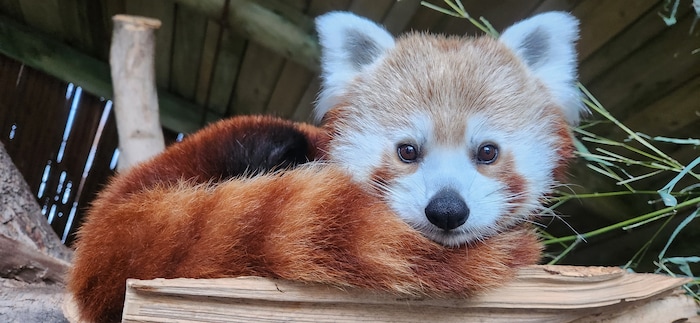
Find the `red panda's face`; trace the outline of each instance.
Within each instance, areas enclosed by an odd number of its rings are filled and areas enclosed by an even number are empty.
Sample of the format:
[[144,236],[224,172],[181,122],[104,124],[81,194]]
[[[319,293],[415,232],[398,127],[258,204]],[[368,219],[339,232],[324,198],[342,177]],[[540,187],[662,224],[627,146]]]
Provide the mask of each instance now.
[[398,40],[395,48],[387,53],[385,60],[370,73],[359,76],[349,88],[343,104],[336,107],[342,121],[335,122],[335,134],[330,144],[329,159],[347,168],[357,181],[368,184],[408,223],[428,237],[445,245],[456,245],[485,238],[516,224],[530,219],[542,209],[541,201],[555,183],[553,174],[566,156],[561,156],[564,146],[570,144],[564,118],[541,86],[505,47],[488,38],[469,41],[413,34]]
[[[539,36],[546,28],[528,21],[503,35],[510,43],[488,37],[474,39],[454,38],[414,33],[395,40],[367,21],[336,14],[339,18],[353,20],[344,30],[345,42],[331,37],[336,26],[329,24],[318,31],[325,50],[330,52],[324,62],[324,86],[316,111],[325,115],[333,133],[328,154],[330,161],[345,168],[353,177],[388,203],[404,221],[434,241],[446,245],[458,245],[484,239],[532,218],[543,210],[541,202],[555,184],[555,175],[571,154],[572,145],[567,122],[576,123],[579,106],[571,74],[576,70],[565,64],[571,59],[548,35]],[[559,23],[567,18],[556,14],[547,18]],[[560,65],[559,54],[566,56]],[[522,49],[517,46],[536,47]]]

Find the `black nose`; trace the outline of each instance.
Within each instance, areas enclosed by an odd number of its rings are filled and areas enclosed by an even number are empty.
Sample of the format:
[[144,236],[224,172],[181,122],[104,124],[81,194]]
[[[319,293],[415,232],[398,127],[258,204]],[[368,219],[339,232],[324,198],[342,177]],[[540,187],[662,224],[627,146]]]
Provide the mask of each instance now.
[[442,190],[435,194],[425,209],[425,213],[429,221],[438,227],[445,230],[451,230],[464,224],[469,216],[469,208],[461,197],[456,191],[449,189],[445,190]]

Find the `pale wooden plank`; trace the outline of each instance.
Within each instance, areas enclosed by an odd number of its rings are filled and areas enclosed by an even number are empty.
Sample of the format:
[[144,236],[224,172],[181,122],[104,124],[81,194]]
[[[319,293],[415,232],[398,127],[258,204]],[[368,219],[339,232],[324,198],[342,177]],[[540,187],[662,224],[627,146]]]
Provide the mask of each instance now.
[[185,6],[176,6],[175,21],[175,30],[172,51],[171,74],[170,83],[171,91],[178,94],[187,99],[194,99],[197,83],[197,78],[201,56],[202,45],[204,40],[207,18],[200,13]]
[[557,322],[579,320],[586,322],[607,319],[613,322],[628,322],[619,315],[629,312],[638,316],[637,308],[651,305],[652,300],[664,299],[675,305],[655,307],[655,311],[661,313],[671,320],[695,317],[698,307],[689,296],[673,293],[680,285],[690,280],[660,275],[628,273],[619,268],[555,266],[534,266],[523,269],[516,280],[501,288],[469,299],[459,298],[436,299],[421,297],[408,297],[349,288],[340,289],[332,286],[298,283],[254,277],[228,278],[212,280],[194,279],[159,279],[147,281],[128,280],[124,316],[124,322],[177,320],[188,321],[192,319],[221,322],[283,320],[304,322],[315,321],[332,322],[369,321],[419,322],[433,321],[448,322],[462,322],[467,318],[471,321],[504,322]]

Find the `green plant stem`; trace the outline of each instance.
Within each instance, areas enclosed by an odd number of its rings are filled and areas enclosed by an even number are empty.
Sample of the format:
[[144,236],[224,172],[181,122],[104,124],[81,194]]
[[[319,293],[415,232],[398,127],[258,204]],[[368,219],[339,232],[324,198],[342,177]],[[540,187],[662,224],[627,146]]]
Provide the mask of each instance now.
[[602,115],[607,119],[614,123],[621,129],[626,132],[629,136],[649,149],[655,153],[659,156],[667,160],[673,164],[676,168],[683,168],[682,164],[677,161],[661,151],[619,121],[615,118],[605,109],[602,106],[593,96],[583,85],[579,83],[579,87],[586,95],[591,101],[585,100],[588,106],[593,109],[597,112]]
[[689,206],[700,203],[700,196],[680,203],[675,206],[662,209],[624,221],[579,235],[574,235],[566,236],[554,239],[546,240],[542,243],[549,245],[559,243],[573,241],[577,239],[584,239],[625,227],[635,223],[649,219],[665,213],[672,212],[683,208]]

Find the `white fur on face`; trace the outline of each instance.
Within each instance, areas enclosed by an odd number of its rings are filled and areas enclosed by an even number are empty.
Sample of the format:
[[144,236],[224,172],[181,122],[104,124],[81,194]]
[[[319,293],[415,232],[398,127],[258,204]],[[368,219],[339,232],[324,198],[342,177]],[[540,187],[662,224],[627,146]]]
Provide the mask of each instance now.
[[[560,163],[560,141],[569,142],[562,128],[566,121],[577,123],[580,104],[574,83],[575,75],[573,44],[576,32],[575,20],[566,14],[558,13],[523,22],[508,29],[500,41],[489,38],[461,39],[412,33],[395,41],[382,28],[364,19],[342,16],[343,26],[334,26],[332,20],[319,18],[319,32],[324,50],[323,88],[316,111],[321,116],[330,109],[339,109],[332,125],[335,133],[329,146],[329,161],[345,168],[357,183],[371,185],[402,219],[432,240],[447,245],[458,245],[486,238],[527,220],[541,209],[540,201],[554,185],[553,173]],[[457,192],[469,209],[470,215],[465,223],[449,231],[438,228],[428,220],[425,210],[433,197],[444,188]],[[475,157],[480,146],[490,142],[498,147],[500,160],[491,165],[476,162]],[[401,143],[415,145],[421,157],[413,163],[404,163],[396,154]],[[559,17],[569,22],[561,32],[551,30]],[[356,44],[359,38],[365,46],[347,46],[348,35]],[[561,36],[566,44],[557,44],[553,37]],[[339,41],[328,39],[333,35],[340,37]],[[370,33],[360,38],[357,33]]]
[[[421,156],[415,172],[395,178],[386,185],[386,200],[399,216],[430,239],[445,245],[458,245],[485,238],[494,235],[510,226],[528,219],[539,207],[539,199],[548,192],[551,186],[551,172],[557,161],[554,155],[546,153],[548,143],[526,129],[517,133],[508,133],[491,125],[487,117],[476,115],[465,120],[466,130],[461,140],[452,141],[448,143],[439,143],[435,138],[435,133],[429,115],[410,118],[416,122],[407,128],[421,129],[415,132],[415,139],[406,138],[411,142],[421,143]],[[508,188],[510,184],[506,178],[489,177],[478,171],[477,167],[500,167],[496,165],[479,165],[474,158],[475,153],[483,143],[491,143],[497,145],[501,156],[512,155],[515,159],[516,169],[510,171],[522,174],[527,183],[524,191],[515,193],[518,199],[525,201],[516,206],[510,203],[514,197]],[[450,231],[446,231],[437,227],[426,218],[425,209],[436,194],[445,189],[457,191],[471,211],[466,223]]]

